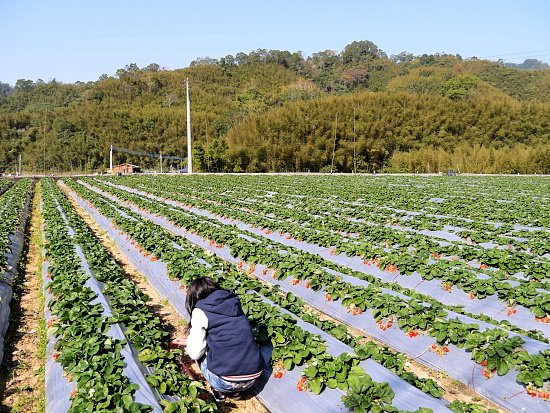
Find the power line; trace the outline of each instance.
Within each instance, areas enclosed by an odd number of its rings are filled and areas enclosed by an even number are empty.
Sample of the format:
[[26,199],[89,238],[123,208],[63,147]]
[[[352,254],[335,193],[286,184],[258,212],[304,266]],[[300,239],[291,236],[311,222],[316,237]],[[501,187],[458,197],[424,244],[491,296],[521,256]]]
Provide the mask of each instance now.
[[538,58],[543,57],[550,56],[550,53],[546,54],[529,56],[517,57],[505,59],[508,61],[515,60],[521,60]]
[[178,160],[182,161],[186,159],[186,158],[179,157],[175,156],[169,156],[157,154],[150,153],[128,149],[116,147],[117,146],[112,146],[112,150],[119,152],[121,152],[135,155],[156,158],[158,158],[162,156],[162,159],[173,160]]
[[544,50],[530,51],[518,52],[505,54],[493,55],[488,56],[484,56],[478,57],[481,59],[497,57],[512,56],[517,55],[521,55],[535,53],[546,52],[550,52],[550,49],[542,49]]

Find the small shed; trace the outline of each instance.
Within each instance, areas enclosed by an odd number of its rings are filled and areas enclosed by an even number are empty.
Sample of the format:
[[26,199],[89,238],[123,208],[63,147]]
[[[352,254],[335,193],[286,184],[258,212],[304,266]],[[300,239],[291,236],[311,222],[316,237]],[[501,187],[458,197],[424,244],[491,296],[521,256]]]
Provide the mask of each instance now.
[[141,167],[139,166],[128,163],[123,163],[112,167],[112,173],[115,174],[128,174],[137,173],[141,172]]

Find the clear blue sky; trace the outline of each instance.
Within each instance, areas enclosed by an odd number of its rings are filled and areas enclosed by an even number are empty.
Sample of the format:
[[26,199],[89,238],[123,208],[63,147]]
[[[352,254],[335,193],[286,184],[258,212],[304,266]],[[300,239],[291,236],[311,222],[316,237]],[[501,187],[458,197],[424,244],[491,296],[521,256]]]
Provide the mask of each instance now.
[[140,68],[154,62],[169,69],[187,67],[194,58],[209,56],[214,58],[263,48],[304,52],[304,56],[328,49],[339,51],[354,40],[370,40],[389,55],[407,51],[415,54],[445,52],[470,57],[474,56],[519,63],[531,57],[550,63],[550,0],[438,0],[361,0],[224,0],[197,1],[183,0],[0,0],[0,82],[14,84],[19,78],[48,81],[54,78],[62,82],[97,80],[101,74],[113,75],[117,69],[135,62]]

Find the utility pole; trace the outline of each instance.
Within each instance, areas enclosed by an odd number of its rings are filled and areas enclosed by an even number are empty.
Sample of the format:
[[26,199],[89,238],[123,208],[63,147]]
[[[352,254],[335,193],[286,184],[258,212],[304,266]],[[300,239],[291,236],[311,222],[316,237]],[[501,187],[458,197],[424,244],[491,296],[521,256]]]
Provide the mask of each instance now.
[[353,172],[355,175],[356,171],[356,121],[355,117],[356,115],[355,110],[356,112],[355,105],[354,104],[353,113]]
[[187,143],[188,165],[188,174],[192,174],[192,148],[191,127],[191,114],[190,107],[189,86],[189,82],[187,77],[186,79],[186,113],[187,135]]
[[336,113],[335,118],[335,123],[334,136],[334,140],[332,157],[331,168],[330,173],[332,174],[333,173],[334,161],[335,154],[336,140],[337,125],[337,121],[338,113]]
[[46,114],[47,112],[45,110],[44,115],[43,135],[43,172],[44,178],[46,175]]
[[22,156],[20,152],[19,157],[18,174],[18,176],[21,176],[22,172]]
[[113,172],[113,147],[111,144],[110,149],[110,164],[109,173],[112,174]]
[[162,153],[160,153],[160,172],[162,175],[163,171],[163,164],[162,157]]

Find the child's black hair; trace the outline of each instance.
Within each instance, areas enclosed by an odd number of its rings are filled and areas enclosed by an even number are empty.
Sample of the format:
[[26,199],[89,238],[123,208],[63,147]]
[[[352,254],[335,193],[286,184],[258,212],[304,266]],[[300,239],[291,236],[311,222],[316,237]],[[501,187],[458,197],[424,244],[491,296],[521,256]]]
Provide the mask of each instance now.
[[[214,291],[221,289],[220,285],[210,277],[204,276],[196,279],[191,282],[187,289],[186,305],[186,309],[191,320],[192,311],[193,311],[196,305],[199,300],[205,298]],[[187,326],[187,330],[191,328],[190,321]]]

